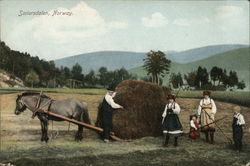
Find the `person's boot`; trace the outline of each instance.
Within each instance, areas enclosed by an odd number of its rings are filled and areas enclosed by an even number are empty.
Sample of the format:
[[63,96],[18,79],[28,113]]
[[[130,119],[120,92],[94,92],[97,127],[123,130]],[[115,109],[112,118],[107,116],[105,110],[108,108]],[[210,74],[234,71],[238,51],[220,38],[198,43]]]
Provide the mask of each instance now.
[[177,147],[178,145],[178,137],[175,137],[175,139],[174,146]]
[[164,143],[160,146],[163,147],[168,147],[169,137],[170,136],[165,136],[165,138]]
[[213,144],[214,144],[214,132],[210,132],[210,139],[211,139],[210,143]]

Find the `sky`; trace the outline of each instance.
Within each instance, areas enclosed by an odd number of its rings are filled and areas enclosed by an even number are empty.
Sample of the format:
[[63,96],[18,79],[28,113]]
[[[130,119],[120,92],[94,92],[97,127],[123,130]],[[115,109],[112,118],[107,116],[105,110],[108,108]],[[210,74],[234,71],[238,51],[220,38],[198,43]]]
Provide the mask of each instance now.
[[[37,56],[46,60],[53,60],[84,53],[108,50],[124,51],[147,52],[151,50],[172,51],[181,51],[204,46],[222,44],[245,44],[249,45],[249,2],[244,0],[240,1],[164,1],[149,0],[145,1],[140,0],[134,1],[115,1],[109,0],[79,1],[55,0],[57,1],[35,0],[31,1],[27,0],[1,0],[1,40],[5,42],[11,49],[29,53],[33,56]],[[40,11],[40,15],[36,14]],[[57,11],[55,15],[52,14]]]

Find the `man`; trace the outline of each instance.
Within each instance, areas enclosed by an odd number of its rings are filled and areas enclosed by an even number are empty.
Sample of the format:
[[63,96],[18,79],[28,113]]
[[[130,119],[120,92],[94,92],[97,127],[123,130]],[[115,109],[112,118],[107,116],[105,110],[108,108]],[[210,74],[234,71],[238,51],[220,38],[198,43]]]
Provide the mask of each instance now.
[[232,128],[233,130],[233,137],[235,148],[236,150],[240,152],[242,149],[242,144],[243,130],[242,126],[246,124],[245,123],[244,117],[241,113],[241,108],[239,106],[235,106],[237,107],[234,107],[234,112]]
[[162,115],[163,119],[162,121],[163,125],[163,134],[165,138],[164,142],[162,146],[163,147],[168,147],[168,144],[170,136],[173,136],[174,138],[174,145],[175,147],[178,146],[178,137],[183,135],[183,131],[182,126],[179,119],[178,115],[180,112],[180,107],[175,101],[175,97],[171,94],[167,96],[168,103],[166,105],[164,111]]
[[[200,102],[199,106],[198,107],[198,117],[200,125],[205,127],[200,128],[202,129],[200,130],[205,133],[206,141],[207,142],[213,144],[214,142],[214,141],[215,124],[211,122],[215,121],[214,120],[214,119],[217,109],[213,99],[210,98],[210,94],[212,94],[208,91],[204,91],[203,93],[203,97],[204,97]],[[209,139],[209,135],[210,137],[210,142]],[[209,124],[211,125],[208,125]]]
[[107,88],[108,91],[105,96],[102,103],[101,110],[102,126],[104,131],[103,132],[103,136],[104,142],[108,143],[109,141],[110,136],[110,132],[112,128],[112,116],[114,109],[123,108],[122,106],[114,102],[113,98],[115,95],[114,89],[110,88]]

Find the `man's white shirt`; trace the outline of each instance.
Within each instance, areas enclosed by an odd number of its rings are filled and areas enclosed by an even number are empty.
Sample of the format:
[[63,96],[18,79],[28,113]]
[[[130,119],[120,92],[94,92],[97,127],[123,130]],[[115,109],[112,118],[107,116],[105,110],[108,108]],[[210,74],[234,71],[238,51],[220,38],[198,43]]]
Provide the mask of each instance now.
[[105,98],[105,99],[111,107],[115,109],[121,108],[123,107],[118,104],[114,102],[113,97],[115,96],[115,92],[112,96],[108,93],[106,93]]
[[237,114],[233,116],[236,118],[237,118],[237,125],[244,125],[245,123],[245,121],[243,115],[239,113],[237,113]]

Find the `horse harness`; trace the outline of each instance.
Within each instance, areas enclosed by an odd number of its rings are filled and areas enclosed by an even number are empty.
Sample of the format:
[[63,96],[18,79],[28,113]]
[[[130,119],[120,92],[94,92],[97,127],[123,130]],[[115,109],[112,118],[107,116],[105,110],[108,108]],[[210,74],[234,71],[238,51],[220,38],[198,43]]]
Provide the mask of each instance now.
[[39,98],[36,104],[35,110],[32,115],[32,119],[34,119],[37,115],[39,113],[45,113],[47,116],[48,114],[44,112],[46,112],[50,111],[51,104],[52,104],[54,100],[50,99],[49,102],[49,104],[47,110],[44,110],[39,108],[41,103],[40,100],[40,98]]

